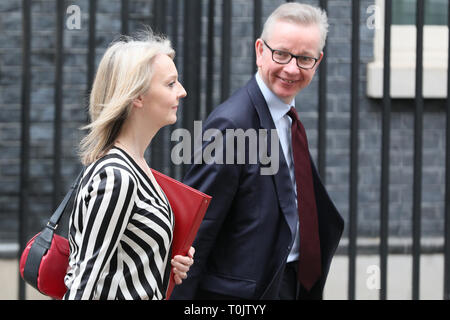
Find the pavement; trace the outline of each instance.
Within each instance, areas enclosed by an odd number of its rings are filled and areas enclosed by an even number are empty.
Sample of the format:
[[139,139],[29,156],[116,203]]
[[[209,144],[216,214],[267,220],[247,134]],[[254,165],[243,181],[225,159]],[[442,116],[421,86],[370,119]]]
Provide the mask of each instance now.
[[[388,255],[387,278],[387,300],[412,300],[412,256],[405,254],[392,254]],[[443,300],[444,292],[443,284],[444,282],[444,254],[422,254],[420,261],[420,271],[419,296],[420,300]],[[356,283],[355,294],[356,300],[378,300],[380,295],[379,284],[379,255],[359,255],[356,260]],[[333,260],[324,293],[324,299],[329,300],[344,300],[348,299],[348,271],[349,265],[347,256],[336,256]]]
[[[412,296],[412,256],[407,254],[390,254],[388,258],[388,268],[387,281],[388,285],[387,296],[388,300],[410,300]],[[444,261],[444,256],[440,254],[422,254],[420,270],[420,300],[443,300]],[[356,300],[379,300],[379,255],[358,255],[356,262]],[[348,257],[344,255],[337,255],[333,260],[324,293],[324,300],[346,300],[348,296]],[[0,259],[0,300],[18,300],[18,261],[14,259]],[[26,300],[48,300],[49,298],[41,294],[31,286],[27,285],[26,290]]]

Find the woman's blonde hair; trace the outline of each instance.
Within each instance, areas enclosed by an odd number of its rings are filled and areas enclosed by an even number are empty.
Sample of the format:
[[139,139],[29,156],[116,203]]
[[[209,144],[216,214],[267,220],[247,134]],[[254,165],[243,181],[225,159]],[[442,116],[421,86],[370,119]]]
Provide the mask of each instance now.
[[83,164],[88,165],[100,158],[109,151],[118,135],[124,122],[127,118],[131,109],[132,101],[148,90],[153,71],[152,65],[154,57],[160,54],[167,55],[173,59],[176,54],[169,40],[162,36],[155,35],[149,28],[139,33],[135,37],[123,36],[109,46],[101,60],[94,81],[90,97],[89,106],[90,124],[82,128],[89,130],[88,134],[83,138],[80,144],[80,157]]

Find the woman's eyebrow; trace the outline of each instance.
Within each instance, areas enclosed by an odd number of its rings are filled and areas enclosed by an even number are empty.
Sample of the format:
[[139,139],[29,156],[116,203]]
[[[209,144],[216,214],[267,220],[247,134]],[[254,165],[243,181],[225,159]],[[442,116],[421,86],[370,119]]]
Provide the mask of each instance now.
[[165,77],[168,79],[178,79],[178,74],[174,73],[170,74],[169,74]]

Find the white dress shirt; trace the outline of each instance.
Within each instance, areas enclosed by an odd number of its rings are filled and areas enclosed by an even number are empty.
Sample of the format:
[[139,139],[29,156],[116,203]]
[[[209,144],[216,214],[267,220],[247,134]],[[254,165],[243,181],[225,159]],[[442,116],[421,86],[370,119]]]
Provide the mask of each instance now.
[[[286,104],[269,89],[258,73],[256,73],[256,81],[264,97],[277,130],[280,142],[286,162],[287,163],[293,186],[296,197],[295,200],[297,205],[297,192],[293,159],[291,137],[291,127],[292,121],[287,114],[291,107],[295,107],[295,98],[290,104]],[[300,243],[298,215],[297,216],[297,231],[295,236],[295,240],[287,260],[288,263],[299,259],[299,247]]]

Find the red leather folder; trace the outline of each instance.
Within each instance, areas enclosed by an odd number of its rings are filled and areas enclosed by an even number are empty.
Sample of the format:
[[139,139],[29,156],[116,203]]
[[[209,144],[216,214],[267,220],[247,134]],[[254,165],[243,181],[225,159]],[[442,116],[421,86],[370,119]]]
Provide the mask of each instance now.
[[[186,185],[151,168],[151,170],[156,180],[164,192],[172,208],[175,218],[175,224],[172,247],[172,258],[176,255],[186,255],[191,247],[203,218],[212,198],[212,197]],[[169,299],[175,284],[172,271],[171,273],[169,283],[165,299]]]

